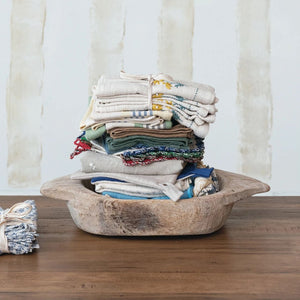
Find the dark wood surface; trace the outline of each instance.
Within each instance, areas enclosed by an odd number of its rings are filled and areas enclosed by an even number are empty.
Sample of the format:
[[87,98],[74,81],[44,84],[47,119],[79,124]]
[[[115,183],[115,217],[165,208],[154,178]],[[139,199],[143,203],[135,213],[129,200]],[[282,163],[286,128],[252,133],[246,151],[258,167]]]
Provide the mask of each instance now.
[[300,299],[300,197],[256,197],[245,200],[235,205],[230,217],[224,227],[216,233],[202,236],[155,238],[123,238],[95,236],[79,230],[72,221],[65,202],[39,197],[1,196],[0,206],[7,207],[27,199],[36,199],[39,216],[39,236],[40,249],[31,254],[17,256],[4,254],[0,258],[0,299],[216,299]]

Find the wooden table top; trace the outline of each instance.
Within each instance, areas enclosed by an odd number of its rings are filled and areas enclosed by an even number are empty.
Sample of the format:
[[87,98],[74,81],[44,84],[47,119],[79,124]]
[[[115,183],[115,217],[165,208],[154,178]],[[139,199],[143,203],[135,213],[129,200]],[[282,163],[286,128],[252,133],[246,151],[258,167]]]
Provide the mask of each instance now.
[[141,299],[300,299],[300,197],[254,197],[236,204],[224,227],[214,234],[201,236],[142,238],[124,238],[95,236],[84,232],[77,228],[71,218],[65,202],[41,197],[1,196],[0,206],[6,208],[26,199],[36,199],[39,216],[38,228],[40,249],[31,254],[17,256],[4,254],[0,258],[0,299]]

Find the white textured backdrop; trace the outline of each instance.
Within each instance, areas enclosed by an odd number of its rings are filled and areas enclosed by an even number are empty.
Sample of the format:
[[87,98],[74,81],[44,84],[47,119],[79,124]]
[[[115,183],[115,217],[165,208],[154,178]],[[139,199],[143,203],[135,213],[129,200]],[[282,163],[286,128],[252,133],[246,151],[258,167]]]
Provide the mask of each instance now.
[[178,78],[206,83],[215,87],[219,98],[217,121],[212,125],[206,141],[205,162],[215,167],[256,177],[272,185],[270,195],[300,195],[300,127],[299,123],[300,109],[300,20],[298,14],[300,10],[300,2],[296,0],[225,0],[88,0],[13,0],[0,2],[0,126],[2,134],[0,156],[0,194],[38,194],[40,186],[44,181],[73,172],[79,168],[79,159],[69,160],[69,154],[73,149],[72,141],[78,134],[78,124],[87,105],[90,87],[102,73],[117,74],[121,68],[130,73],[147,73],[166,72]]

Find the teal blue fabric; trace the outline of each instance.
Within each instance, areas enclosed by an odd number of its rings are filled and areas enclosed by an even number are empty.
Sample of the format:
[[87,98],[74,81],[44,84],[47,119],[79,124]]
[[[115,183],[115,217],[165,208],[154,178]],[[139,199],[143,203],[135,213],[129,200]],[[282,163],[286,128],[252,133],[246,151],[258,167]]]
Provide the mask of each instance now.
[[[162,200],[167,199],[171,199],[167,196],[163,196],[151,198],[143,197],[131,196],[126,194],[108,191],[102,193],[103,195],[107,195],[113,198],[119,199],[138,200],[150,200],[155,199],[159,200],[160,199]],[[186,190],[184,192],[180,199],[185,199],[192,198],[193,196],[193,190],[194,186],[193,185],[189,185],[191,186]]]
[[84,136],[88,142],[89,141],[94,140],[100,137],[106,132],[106,128],[104,124],[103,126],[102,126],[95,130],[91,129],[89,129],[85,130]]

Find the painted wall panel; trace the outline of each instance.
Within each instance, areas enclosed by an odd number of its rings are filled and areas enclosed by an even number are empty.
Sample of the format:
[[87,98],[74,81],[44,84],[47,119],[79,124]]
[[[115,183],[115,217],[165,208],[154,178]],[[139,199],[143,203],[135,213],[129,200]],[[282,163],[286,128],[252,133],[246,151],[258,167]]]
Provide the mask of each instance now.
[[270,0],[259,0],[247,1],[239,0],[237,12],[239,48],[237,101],[239,122],[239,169],[245,174],[266,181],[271,180],[272,168],[272,148],[270,143],[270,139],[272,130],[272,120],[273,106],[270,77],[270,23],[269,16]]
[[192,49],[194,26],[194,1],[190,0],[183,1],[179,0],[162,0],[162,3],[160,15],[158,37],[158,68],[160,72],[170,74],[175,78],[186,80],[191,80],[193,76],[193,53]]
[[124,58],[124,70],[129,73],[140,74],[158,73],[157,64],[158,30],[159,25],[158,21],[160,13],[161,5],[160,1],[156,0],[151,1],[127,0],[126,3],[126,20],[124,42],[124,48],[123,52]]
[[200,1],[195,1],[195,21],[193,51],[194,61],[194,81],[206,83],[215,87],[217,96],[220,99],[216,106],[218,110],[216,122],[210,126],[210,130],[208,135],[205,140],[205,152],[204,161],[208,164],[223,169],[231,171],[236,171],[237,167],[237,146],[238,122],[236,106],[236,90],[237,84],[236,79],[237,48],[236,25],[236,10],[237,0],[220,1],[216,0],[209,1],[205,0]]
[[37,187],[41,182],[41,169],[40,167],[42,155],[41,132],[41,122],[42,104],[41,93],[43,86],[44,63],[43,50],[44,27],[46,16],[46,2],[33,0],[18,1],[12,1],[10,30],[11,34],[10,66],[6,97],[8,154],[7,162],[8,174],[8,181],[9,185],[17,188],[24,187]]
[[296,195],[300,195],[300,155],[300,123],[299,119],[300,113],[300,76],[299,72],[300,62],[300,23],[299,18],[300,2],[291,0],[284,1],[276,0],[270,1],[270,19],[271,25],[270,29],[271,39],[271,76],[273,103],[273,127],[271,139],[272,149],[272,175],[271,184],[274,194]]
[[43,182],[52,178],[71,173],[80,168],[79,159],[70,160],[69,157],[74,148],[73,142],[79,134],[79,122],[87,106],[88,100],[88,62],[89,40],[89,7],[85,1],[76,2],[76,5],[71,5],[72,1],[51,0],[47,2],[47,18],[45,26],[45,37],[44,46],[45,68],[44,78],[43,101],[44,110],[42,121],[42,139],[43,143],[42,178]]
[[125,31],[125,16],[124,1],[120,0],[109,1],[105,0],[92,0],[90,10],[90,41],[89,64],[89,94],[91,89],[92,85],[96,84],[99,77],[103,74],[116,75],[123,67],[123,42]]
[[0,47],[0,129],[2,133],[2,137],[5,142],[1,144],[0,159],[0,193],[6,193],[8,189],[7,187],[8,183],[7,170],[7,153],[8,149],[7,144],[7,136],[6,103],[6,89],[9,71],[10,65],[10,24],[11,6],[11,2],[0,1],[0,34],[2,47]]

